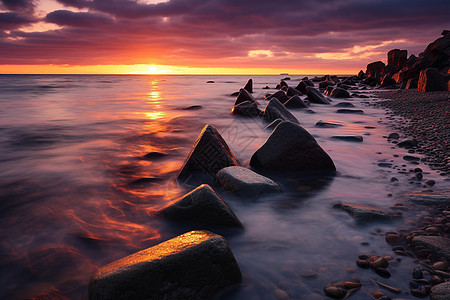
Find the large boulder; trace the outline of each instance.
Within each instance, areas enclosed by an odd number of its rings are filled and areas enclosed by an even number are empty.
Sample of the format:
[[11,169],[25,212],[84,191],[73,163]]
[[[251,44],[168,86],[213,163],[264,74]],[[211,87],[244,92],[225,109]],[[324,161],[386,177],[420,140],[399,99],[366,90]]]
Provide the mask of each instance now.
[[385,87],[392,86],[396,84],[396,80],[394,80],[389,74],[385,74],[387,75],[384,75],[380,84],[380,87]]
[[331,91],[330,96],[336,98],[349,98],[351,97],[348,91],[342,88],[338,87],[336,87]]
[[345,203],[338,203],[333,207],[343,210],[347,212],[354,218],[360,221],[388,220],[400,217],[401,215],[400,213],[387,210],[365,205],[360,205]]
[[100,299],[208,299],[227,287],[239,284],[242,280],[241,272],[227,241],[222,236],[206,231],[191,231],[152,247],[138,252],[99,268],[91,277],[89,285],[89,299],[93,300]]
[[251,157],[250,166],[263,172],[276,173],[282,175],[286,175],[302,173],[320,173],[333,171],[337,170],[332,160],[324,150],[319,145],[313,137],[303,128],[300,125],[289,122],[281,122],[274,130],[265,142]]
[[278,91],[271,95],[270,98],[275,98],[279,100],[280,102],[284,104],[285,102],[289,100],[289,98],[286,93],[285,91],[281,90],[279,91]]
[[419,77],[418,84],[418,90],[421,92],[442,91],[446,91],[447,89],[446,81],[445,81],[443,76],[437,69],[433,68],[427,68],[429,69],[422,70]]
[[432,250],[434,252],[439,256],[445,257],[448,260],[450,260],[450,238],[449,238],[442,236],[417,236],[412,239],[411,243],[415,246],[423,246],[427,248]]
[[391,75],[397,72],[403,68],[406,64],[407,60],[407,50],[394,49],[389,51],[387,55],[388,57],[388,63],[386,67],[386,73],[388,73]]
[[314,87],[314,84],[311,80],[307,79],[302,79],[299,83],[295,89],[299,90],[302,94],[306,94],[307,92],[307,87],[309,86]]
[[253,93],[253,83],[252,79],[249,79],[244,88],[244,89],[250,93]]
[[363,70],[360,70],[357,76],[357,78],[361,80],[365,78],[365,74]]
[[319,82],[319,87],[320,89],[324,89],[328,87],[329,86],[334,86],[335,84],[335,82],[331,81],[321,81],[323,82]]
[[185,221],[199,224],[203,226],[243,227],[241,223],[233,212],[228,206],[214,191],[208,184],[203,184],[178,199],[171,205],[159,211],[158,214],[164,217],[178,221]]
[[430,293],[430,299],[433,300],[448,300],[450,295],[450,281],[448,281],[436,285],[431,288]]
[[368,63],[366,73],[367,77],[371,77],[380,78],[384,75],[385,68],[385,64],[383,62],[379,61],[376,62]]
[[313,103],[324,104],[330,104],[330,101],[321,94],[320,91],[313,87],[309,86],[308,85],[306,94],[307,96],[309,101]]
[[287,91],[286,92],[287,96],[290,97],[297,95],[300,95],[298,96],[302,95],[302,93],[296,89],[292,87],[288,87]]
[[203,129],[194,144],[188,156],[178,174],[176,177],[179,183],[197,186],[202,183],[212,183],[217,172],[221,169],[228,166],[239,165],[238,161],[218,131],[212,125],[206,125]]
[[239,167],[227,167],[219,171],[216,175],[216,182],[225,190],[233,192],[240,196],[245,197],[254,198],[262,194],[268,193],[281,192],[281,186],[276,182],[271,179],[256,173],[249,169],[243,167]]
[[306,103],[297,95],[292,97],[288,100],[288,101],[284,103],[284,106],[288,108],[304,108],[308,107],[307,103]]
[[272,98],[267,105],[263,113],[263,117],[266,122],[270,123],[277,119],[281,119],[287,121],[289,121],[295,123],[299,123],[295,116],[291,114],[287,108],[277,99],[276,98]]
[[245,101],[240,103],[236,105],[232,108],[232,112],[233,114],[242,116],[247,117],[256,117],[261,115],[262,113],[258,106],[256,102]]
[[239,104],[243,102],[250,101],[248,102],[256,103],[256,99],[245,89],[240,89],[239,93],[235,102],[235,105]]
[[406,84],[405,89],[417,89],[418,87],[418,81],[414,78],[412,78],[408,80]]

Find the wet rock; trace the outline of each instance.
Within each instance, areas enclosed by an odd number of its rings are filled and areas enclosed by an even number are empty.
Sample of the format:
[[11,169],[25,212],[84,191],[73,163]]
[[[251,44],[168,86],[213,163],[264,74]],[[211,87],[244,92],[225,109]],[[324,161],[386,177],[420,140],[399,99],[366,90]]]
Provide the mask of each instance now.
[[253,80],[251,79],[249,79],[244,88],[244,89],[250,93],[253,93]]
[[379,275],[384,278],[390,278],[391,276],[390,272],[387,270],[383,268],[375,268],[374,271]]
[[433,300],[447,300],[449,299],[450,291],[450,281],[446,281],[448,282],[441,283],[432,287],[430,293],[430,299]]
[[373,269],[382,268],[387,268],[389,266],[389,262],[383,257],[379,257],[375,259],[374,259],[370,264]]
[[320,92],[320,91],[313,87],[308,86],[307,89],[306,94],[308,98],[309,101],[313,103],[324,104],[330,104],[330,101],[323,96]]
[[211,80],[209,81],[205,82],[209,84],[210,83],[214,83],[216,82]]
[[252,156],[250,163],[252,167],[263,172],[274,172],[283,174],[305,172],[313,173],[318,172],[322,173],[336,170],[333,162],[326,152],[321,148],[313,137],[303,128],[300,125],[289,122],[281,122],[275,129],[266,141]]
[[232,109],[232,114],[247,117],[256,117],[261,116],[262,112],[259,108],[256,102],[245,101],[235,105]]
[[327,122],[326,122],[319,120],[315,125],[316,127],[325,128],[334,128],[342,126],[342,124]]
[[337,113],[346,114],[364,114],[364,111],[363,110],[359,110],[345,109],[339,109],[335,112]]
[[281,90],[271,95],[271,98],[275,98],[279,100],[283,104],[289,100],[289,98],[284,91]]
[[195,142],[189,154],[177,176],[178,182],[185,184],[197,186],[198,184],[205,183],[212,183],[217,172],[224,167],[239,165],[238,161],[218,131],[212,125],[205,125],[205,126]]
[[296,89],[292,87],[288,87],[287,91],[286,92],[286,93],[288,97],[297,96],[295,95],[301,96],[302,94],[301,92]]
[[367,66],[366,74],[368,77],[381,78],[384,74],[385,69],[385,65],[383,62],[379,61],[371,63],[370,62]]
[[369,269],[370,268],[370,264],[369,261],[360,259],[361,260],[357,260],[356,264],[360,267],[365,269]]
[[414,268],[412,275],[414,279],[420,279],[424,278],[422,270],[419,268]]
[[275,289],[273,292],[273,294],[276,299],[285,300],[286,300],[290,299],[289,294],[285,291],[281,289]]
[[189,106],[177,108],[180,110],[199,110],[203,108],[202,106],[198,105],[191,105],[193,106]]
[[434,269],[442,271],[447,271],[447,270],[449,266],[448,262],[444,261],[441,261],[437,262],[432,265]]
[[350,142],[363,142],[363,137],[361,136],[333,136],[330,138]]
[[353,104],[349,102],[341,102],[333,106],[338,107],[344,107],[348,108],[351,107],[355,107],[354,104]]
[[98,269],[91,278],[89,285],[89,299],[202,299],[211,298],[218,292],[229,286],[239,284],[242,279],[239,267],[227,242],[223,237],[207,231],[192,231],[162,243],[113,262]]
[[270,87],[268,86],[266,86],[261,89],[270,89]]
[[385,238],[387,243],[392,244],[400,244],[404,242],[404,238],[400,235],[392,233],[391,234],[387,234]]
[[418,144],[417,140],[405,140],[400,142],[396,145],[399,147],[405,148],[407,149],[417,146]]
[[346,211],[354,218],[361,221],[383,220],[387,220],[397,218],[401,216],[399,213],[364,205],[358,205],[346,203],[338,203],[333,207]]
[[411,294],[416,297],[423,298],[427,296],[428,295],[427,288],[424,286],[420,286],[419,288],[415,289],[411,289]]
[[283,119],[285,121],[289,121],[293,123],[297,123],[298,124],[299,122],[286,108],[278,99],[274,98],[272,98],[265,108],[263,115],[263,117],[265,121],[270,123],[279,118],[279,119]]
[[309,86],[314,87],[314,83],[310,80],[306,79],[305,80],[301,80],[295,89],[299,90],[302,94],[307,94],[307,87]]
[[324,89],[328,87],[329,86],[333,86],[336,84],[332,81],[322,81],[320,82],[319,83],[319,88]]
[[252,103],[256,103],[256,99],[246,90],[244,89],[240,89],[239,93],[235,102],[235,106],[241,103],[248,101]]
[[381,84],[380,82],[380,87],[388,87],[396,84],[396,80],[395,80],[391,77],[389,75],[385,75],[382,79]]
[[416,236],[411,241],[414,246],[423,246],[444,257],[448,260],[450,260],[450,239],[442,236]]
[[420,193],[415,193],[407,195],[406,196],[408,197],[409,201],[420,204],[432,206],[446,205],[450,205],[450,195],[447,193],[438,193],[418,192]]
[[292,97],[288,100],[288,101],[284,103],[285,107],[290,108],[306,108],[309,106],[297,95]]
[[283,120],[279,118],[275,120],[268,125],[267,124],[266,129],[268,129],[272,130],[280,123],[284,121],[285,120]]
[[431,179],[430,180],[426,180],[425,183],[426,185],[430,186],[434,186],[435,185],[435,181]]
[[389,133],[388,139],[399,139],[400,137],[401,136],[397,133],[391,133],[390,135]]
[[349,98],[351,97],[348,91],[342,88],[338,87],[335,87],[331,92],[330,96],[336,98]]
[[413,78],[411,79],[409,79],[406,84],[405,89],[417,89],[418,87],[418,83],[417,79]]
[[214,191],[209,185],[203,184],[175,201],[173,204],[159,211],[158,214],[167,218],[179,221],[186,221],[208,226],[236,227],[241,228],[243,227],[241,223],[233,212],[228,206]]
[[422,70],[420,73],[418,83],[418,89],[420,92],[443,91],[447,91],[447,87],[446,82],[444,78],[441,73],[437,69],[433,68],[427,68],[429,69]]
[[407,156],[403,156],[403,159],[406,161],[420,161],[420,159],[421,158],[417,157],[406,155]]
[[276,182],[271,179],[256,173],[244,167],[233,166],[221,169],[216,175],[216,182],[225,190],[238,194],[240,196],[253,198],[266,193],[270,193],[281,192],[281,186]]

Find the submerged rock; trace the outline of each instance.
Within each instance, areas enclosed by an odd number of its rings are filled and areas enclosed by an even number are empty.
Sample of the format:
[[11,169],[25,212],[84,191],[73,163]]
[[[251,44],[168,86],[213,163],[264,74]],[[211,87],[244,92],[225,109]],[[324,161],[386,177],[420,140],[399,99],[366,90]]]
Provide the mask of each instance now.
[[226,239],[219,235],[206,231],[191,231],[167,241],[113,262],[100,268],[92,275],[89,285],[89,299],[202,299],[211,298],[226,287],[238,284],[242,281],[242,276],[237,263]]
[[355,107],[354,104],[353,104],[349,102],[339,102],[341,103],[337,103],[337,104],[333,106],[338,107],[347,107],[347,108],[351,107]]
[[332,160],[325,151],[321,148],[313,137],[303,128],[300,125],[289,122],[281,122],[274,130],[263,145],[255,152],[251,158],[250,165],[254,168],[263,172],[272,172],[286,175],[303,172],[316,173],[330,172],[336,170],[335,166]]
[[171,205],[159,211],[158,214],[164,217],[179,221],[186,221],[203,225],[235,227],[243,227],[241,223],[233,212],[228,206],[214,191],[209,185],[203,184],[180,198]]
[[233,166],[224,168],[217,173],[216,178],[216,182],[225,190],[230,191],[244,197],[249,197],[253,198],[265,193],[281,192],[281,188],[279,184],[271,179],[256,173],[244,167]]
[[255,117],[259,116],[263,113],[262,112],[259,108],[256,102],[245,101],[240,103],[236,105],[232,108],[232,114],[248,117]]
[[296,95],[292,97],[288,100],[288,101],[284,103],[284,106],[288,108],[305,108],[309,106],[297,95]]
[[363,142],[363,137],[361,136],[333,136],[330,138],[350,142]]
[[279,100],[283,104],[289,100],[289,98],[283,90],[281,90],[271,95],[271,98],[275,98]]
[[342,209],[342,210],[346,211],[354,218],[361,221],[368,221],[384,219],[392,219],[400,217],[401,215],[400,213],[386,210],[373,207],[365,205],[358,205],[346,203],[339,203],[335,205],[334,204],[334,208]]
[[450,196],[448,193],[444,193],[430,192],[431,193],[423,192],[417,192],[419,193],[415,193],[407,195],[406,195],[410,201],[418,204],[427,205],[431,206],[450,205]]
[[290,97],[297,95],[300,95],[298,96],[302,95],[302,93],[296,89],[292,87],[288,87],[287,91],[286,92],[287,96]]
[[349,98],[351,97],[348,91],[342,88],[338,87],[336,87],[331,91],[330,96],[336,98]]
[[313,87],[308,86],[307,88],[307,92],[306,93],[308,98],[310,102],[314,103],[323,104],[330,104],[330,101],[321,94],[320,91]]
[[240,164],[218,131],[212,125],[205,125],[205,126],[195,142],[189,154],[177,176],[177,181],[183,184],[196,185],[203,183],[212,183],[217,172],[222,168]]
[[342,126],[342,124],[327,122],[325,122],[321,120],[319,120],[315,125],[316,127],[325,128],[334,128]]
[[272,98],[265,108],[263,115],[264,120],[268,122],[272,122],[277,119],[281,119],[287,121],[289,121],[295,123],[299,123],[299,122],[279,100],[275,98]]
[[253,93],[253,83],[252,79],[249,79],[244,88],[244,89],[250,93]]
[[252,103],[256,103],[256,99],[246,90],[244,89],[240,89],[238,96],[235,102],[235,105],[237,105],[244,102],[248,101]]
[[364,111],[362,110],[345,109],[339,109],[335,112],[337,113],[348,114],[364,114]]
[[302,93],[303,94],[307,94],[307,87],[309,86],[314,87],[314,83],[310,80],[308,79],[304,79],[302,80],[301,80],[295,89],[296,89]]

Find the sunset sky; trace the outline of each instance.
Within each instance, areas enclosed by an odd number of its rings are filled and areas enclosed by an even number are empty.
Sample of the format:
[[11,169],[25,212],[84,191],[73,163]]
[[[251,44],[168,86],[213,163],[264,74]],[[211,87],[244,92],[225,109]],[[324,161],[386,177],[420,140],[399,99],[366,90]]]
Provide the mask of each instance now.
[[443,29],[450,29],[450,0],[286,0],[282,1],[252,0],[173,0],[166,1],[150,0],[0,0],[0,74],[39,73],[98,73],[239,74],[277,74],[281,73],[300,74],[355,74],[370,62],[378,60],[386,61],[386,52],[393,48],[408,49],[408,55],[421,53],[428,44],[440,36]]

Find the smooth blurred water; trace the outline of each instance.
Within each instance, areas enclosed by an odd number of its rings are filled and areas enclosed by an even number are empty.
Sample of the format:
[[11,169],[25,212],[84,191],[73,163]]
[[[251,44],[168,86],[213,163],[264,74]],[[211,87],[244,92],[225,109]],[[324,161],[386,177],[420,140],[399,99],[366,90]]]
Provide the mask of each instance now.
[[[86,297],[88,280],[95,268],[193,229],[204,229],[193,225],[173,224],[155,217],[153,213],[183,192],[170,183],[182,164],[196,138],[205,124],[215,125],[243,166],[247,166],[251,156],[270,134],[260,119],[235,118],[230,112],[236,98],[229,95],[240,89],[250,77],[242,76],[24,75],[0,75],[0,299],[19,299],[43,296],[77,299]],[[313,114],[302,110],[291,110],[304,128],[308,130],[334,161],[338,170],[337,177],[311,180],[280,181],[285,192],[278,195],[268,195],[255,200],[241,199],[216,189],[246,227],[244,231],[211,229],[227,238],[244,275],[244,280],[241,286],[221,296],[226,299],[272,299],[276,290],[284,290],[293,299],[322,299],[324,286],[330,282],[356,276],[363,282],[363,287],[351,299],[366,299],[370,293],[378,289],[369,278],[378,276],[368,270],[358,269],[354,263],[360,254],[394,255],[385,242],[383,232],[393,229],[410,217],[406,211],[403,220],[386,223],[357,223],[346,213],[332,208],[339,201],[368,204],[388,209],[394,201],[388,194],[398,195],[425,188],[419,183],[410,183],[409,176],[397,173],[417,166],[401,160],[406,150],[394,148],[384,138],[390,131],[382,120],[386,112],[364,104],[367,99],[352,98],[341,100],[335,98],[331,105],[312,105]],[[262,110],[266,104],[264,94],[275,90],[262,90],[264,86],[274,87],[283,76],[253,76],[255,94]],[[403,259],[387,282],[406,291],[412,260]],[[337,114],[333,105],[346,100],[365,111],[363,115]],[[330,138],[335,135],[362,135],[364,143],[351,143]],[[168,153],[167,158],[148,160],[142,157],[152,151]],[[320,120],[343,124],[336,128],[320,128],[313,126]],[[426,178],[439,180],[437,174],[421,164]],[[396,169],[379,167],[378,162],[392,162]],[[303,76],[291,76],[290,85],[295,86]],[[199,104],[202,109],[190,110],[182,109]],[[390,183],[391,176],[399,177],[399,184]],[[401,298],[411,298],[410,294],[402,294]],[[347,268],[358,270],[349,274]]]

